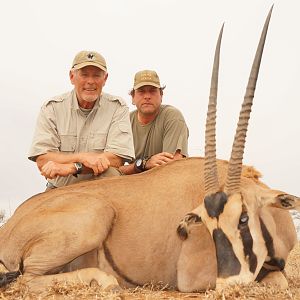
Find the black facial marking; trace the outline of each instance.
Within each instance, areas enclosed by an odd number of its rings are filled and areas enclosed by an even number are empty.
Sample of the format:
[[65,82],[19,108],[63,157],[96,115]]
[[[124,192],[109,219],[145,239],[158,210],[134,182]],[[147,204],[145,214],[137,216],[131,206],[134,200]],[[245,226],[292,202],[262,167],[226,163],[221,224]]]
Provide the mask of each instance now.
[[103,247],[103,248],[106,260],[107,260],[114,271],[122,278],[129,283],[136,286],[140,286],[142,285],[134,281],[125,275],[118,267],[114,261],[112,256],[108,248],[104,242]]
[[273,239],[264,223],[262,219],[260,218],[259,217],[262,232],[266,247],[268,252],[268,256],[271,258],[273,258],[275,256],[275,252],[274,248]]
[[271,271],[266,269],[263,267],[262,267],[257,276],[255,280],[255,281],[259,282],[271,272]]
[[263,236],[268,253],[268,257],[270,257],[270,260],[264,262],[264,266],[257,277],[258,281],[265,277],[270,271],[281,271],[284,269],[285,265],[285,260],[281,258],[275,257],[275,251],[274,246],[273,239],[268,230],[262,219],[260,217],[260,223]]
[[264,264],[260,271],[255,280],[259,282],[260,281],[271,272],[276,271],[281,271],[284,269],[285,265],[285,261],[283,259],[275,258],[274,258],[269,261],[264,263]]
[[235,254],[233,250],[232,245],[229,240],[226,236],[221,229],[215,229],[213,232],[213,238],[215,243],[216,249],[217,259],[218,273],[218,277],[225,278],[239,274],[241,270],[241,265]]
[[285,265],[285,260],[281,258],[279,258],[273,257],[275,258],[271,258],[271,260],[264,263],[264,265],[266,269],[274,270],[278,271],[279,269],[280,271],[284,269]]
[[209,216],[213,218],[218,218],[221,213],[223,212],[225,204],[227,203],[227,195],[223,192],[218,192],[216,193],[205,197],[204,201],[205,207]]
[[244,254],[247,259],[248,259],[249,263],[249,268],[250,272],[255,273],[257,266],[257,256],[254,254],[253,249],[253,240],[248,224],[248,216],[247,212],[243,211],[240,218],[240,224],[239,222],[238,228],[240,231],[240,233],[243,245]]

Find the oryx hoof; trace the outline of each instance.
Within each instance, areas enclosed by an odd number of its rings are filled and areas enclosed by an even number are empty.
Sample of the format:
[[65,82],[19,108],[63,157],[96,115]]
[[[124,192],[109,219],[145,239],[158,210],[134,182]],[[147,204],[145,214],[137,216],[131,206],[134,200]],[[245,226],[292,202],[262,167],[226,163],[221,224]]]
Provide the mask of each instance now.
[[5,272],[7,273],[1,272],[0,275],[0,287],[3,287],[12,282],[20,275],[21,275],[20,271],[15,271],[17,272]]
[[180,239],[182,240],[186,240],[188,237],[188,231],[189,233],[188,227],[193,224],[202,222],[201,221],[201,218],[196,214],[192,213],[188,213],[182,220],[177,228],[177,233]]

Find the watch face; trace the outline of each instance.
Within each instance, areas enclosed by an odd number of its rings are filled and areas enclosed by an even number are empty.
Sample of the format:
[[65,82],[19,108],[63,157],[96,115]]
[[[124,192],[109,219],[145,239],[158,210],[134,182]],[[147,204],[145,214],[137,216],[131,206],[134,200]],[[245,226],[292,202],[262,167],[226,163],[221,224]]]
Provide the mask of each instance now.
[[82,163],[78,162],[75,162],[77,163],[73,163],[75,164],[76,172],[78,174],[80,174],[82,171],[83,166]]
[[138,168],[142,166],[143,159],[142,161],[142,159],[138,159],[137,161],[136,159],[136,165]]
[[143,171],[143,160],[141,159],[137,159],[135,162],[135,168],[140,171]]

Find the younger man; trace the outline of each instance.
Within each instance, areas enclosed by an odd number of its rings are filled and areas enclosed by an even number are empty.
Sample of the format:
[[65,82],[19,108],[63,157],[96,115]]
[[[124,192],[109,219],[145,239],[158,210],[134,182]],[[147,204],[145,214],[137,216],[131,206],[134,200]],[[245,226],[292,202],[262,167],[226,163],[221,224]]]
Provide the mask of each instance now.
[[138,173],[186,156],[188,155],[188,129],[183,116],[179,110],[170,105],[162,105],[163,90],[166,86],[161,86],[159,78],[156,72],[151,70],[143,70],[135,74],[133,88],[130,93],[132,97],[132,103],[136,106],[136,110],[130,113],[130,118],[133,135],[136,161],[128,165],[121,166],[120,169],[124,174],[131,174]]

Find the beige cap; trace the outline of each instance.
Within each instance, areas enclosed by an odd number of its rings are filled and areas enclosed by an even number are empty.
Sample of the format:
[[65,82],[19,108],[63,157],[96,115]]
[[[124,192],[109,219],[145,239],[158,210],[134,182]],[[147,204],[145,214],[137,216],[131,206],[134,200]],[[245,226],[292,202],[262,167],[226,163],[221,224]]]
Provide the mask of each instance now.
[[106,72],[107,71],[106,62],[103,56],[100,54],[94,51],[80,51],[75,57],[72,64],[72,69],[80,69],[86,66],[92,65],[90,66],[95,66]]
[[156,72],[151,70],[143,70],[136,73],[134,79],[134,90],[146,85],[155,86],[153,87],[161,88],[160,81],[158,76]]

